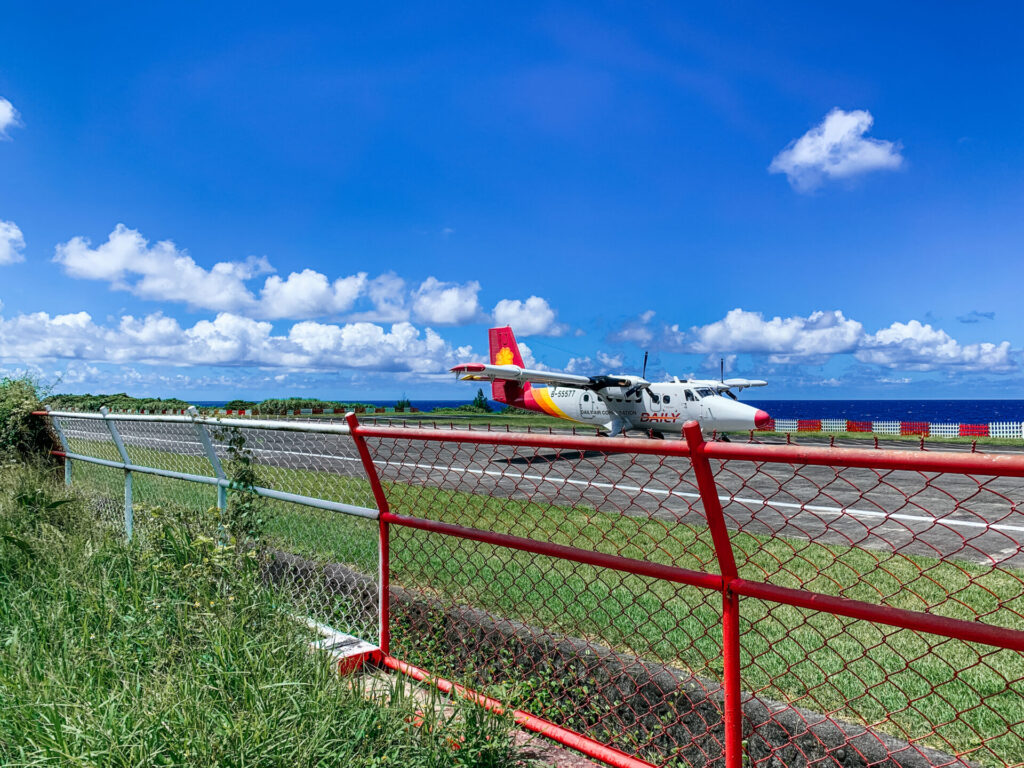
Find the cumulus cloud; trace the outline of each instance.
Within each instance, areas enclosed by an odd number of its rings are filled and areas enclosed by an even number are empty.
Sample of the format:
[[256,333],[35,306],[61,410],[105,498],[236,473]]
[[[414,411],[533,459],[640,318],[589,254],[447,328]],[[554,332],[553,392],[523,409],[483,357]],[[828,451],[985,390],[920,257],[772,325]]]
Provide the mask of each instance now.
[[796,316],[784,318],[778,316],[768,319],[758,312],[750,312],[737,308],[729,311],[723,319],[703,326],[694,327],[685,333],[676,324],[665,329],[664,338],[668,345],[678,351],[707,354],[740,353],[767,354],[770,362],[782,363],[819,361],[832,355],[854,351],[863,335],[863,325],[857,321],[846,318],[841,311],[816,311],[805,317]]
[[900,145],[890,141],[868,138],[864,135],[872,126],[874,119],[870,112],[863,110],[846,111],[836,108],[827,114],[822,122],[794,141],[776,155],[769,167],[770,173],[784,173],[793,187],[799,191],[809,191],[821,185],[825,180],[846,178],[876,170],[897,169],[903,164]]
[[593,360],[589,356],[585,357],[571,357],[565,367],[565,371],[569,373],[584,373],[589,374],[592,370],[594,366]]
[[494,322],[498,325],[510,325],[518,336],[542,335],[553,336],[561,336],[569,329],[566,325],[556,322],[556,313],[544,298],[532,296],[524,301],[509,299],[504,299],[498,302],[493,311]]
[[164,240],[152,245],[137,231],[119,223],[106,242],[93,249],[88,238],[77,237],[57,246],[54,259],[72,277],[108,281],[114,289],[128,291],[142,298],[169,301],[182,301],[194,308],[232,311],[254,309],[258,302],[245,285],[245,281],[260,274],[272,271],[265,258],[250,258],[240,262],[220,262],[208,270],[198,265],[186,251],[178,249],[172,241]]
[[627,321],[617,330],[609,334],[608,340],[613,343],[633,343],[639,346],[646,346],[654,340],[654,334],[649,325],[655,315],[655,310],[647,310],[638,316]]
[[623,356],[618,354],[609,354],[599,350],[596,355],[597,359],[601,366],[607,369],[621,369],[624,364]]
[[367,274],[363,272],[329,282],[325,275],[307,268],[299,272],[292,272],[285,280],[276,275],[267,278],[260,296],[260,316],[270,318],[304,318],[342,313],[350,310],[359,296],[364,292],[367,282]]
[[25,240],[19,227],[13,222],[0,220],[0,265],[6,265],[24,261],[23,251],[25,247]]
[[391,323],[408,320],[410,315],[409,311],[406,305],[406,284],[404,280],[393,272],[388,272],[369,281],[367,285],[367,295],[373,306],[372,310],[356,313],[350,316],[350,320]]
[[225,312],[183,328],[177,320],[156,313],[140,318],[125,314],[115,325],[97,324],[87,312],[56,315],[41,312],[0,319],[0,359],[27,362],[58,359],[95,363],[129,364],[138,363],[169,366],[221,365],[310,370],[367,369],[381,371],[439,373],[473,355],[471,347],[454,348],[432,329],[419,329],[407,322],[396,323],[388,329],[369,322],[334,324],[302,320],[283,333],[275,333],[271,323]]
[[440,325],[458,325],[472,322],[482,315],[478,299],[478,295],[481,285],[476,281],[471,281],[464,284],[442,282],[431,276],[426,279],[414,292],[412,298],[413,313],[418,321]]
[[0,140],[7,140],[10,138],[7,132],[9,128],[21,125],[20,116],[18,112],[10,101],[0,96]]
[[266,278],[258,296],[249,287],[246,282],[275,271],[265,257],[250,257],[244,260],[219,262],[207,269],[196,263],[186,250],[178,248],[173,241],[165,240],[152,244],[139,232],[119,223],[106,241],[94,248],[87,238],[77,237],[57,246],[54,259],[71,277],[106,281],[114,290],[123,290],[145,299],[184,303],[194,309],[234,312],[267,319],[290,318],[295,319],[335,315],[349,311],[367,288],[367,275],[363,272],[331,281],[323,274],[310,269],[290,273],[286,278],[272,274]]
[[718,321],[685,329],[676,324],[657,327],[634,319],[627,338],[637,338],[642,345],[677,353],[706,355],[703,367],[717,369],[719,357],[725,357],[729,368],[736,364],[736,355],[742,353],[763,356],[766,362],[776,364],[822,364],[835,355],[852,354],[860,361],[886,367],[912,371],[952,369],[1001,373],[1017,369],[1017,364],[1009,342],[961,344],[944,331],[916,320],[905,323],[897,322],[872,334],[866,332],[862,324],[837,310],[814,312],[807,316],[776,317],[766,318],[763,314],[735,308]]
[[1016,367],[1012,358],[1009,341],[996,344],[986,342],[962,345],[942,330],[916,320],[905,323],[897,322],[865,338],[861,348],[854,354],[859,361],[905,370],[928,371],[943,369],[957,369],[972,371],[1006,372]]

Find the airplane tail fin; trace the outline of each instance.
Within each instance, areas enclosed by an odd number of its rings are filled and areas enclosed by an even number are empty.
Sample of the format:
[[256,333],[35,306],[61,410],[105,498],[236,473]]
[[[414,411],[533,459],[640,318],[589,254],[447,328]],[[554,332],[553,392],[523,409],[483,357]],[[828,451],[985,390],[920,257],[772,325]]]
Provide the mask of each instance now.
[[[523,359],[513,331],[510,326],[489,329],[490,363],[500,365],[513,365],[524,367]],[[492,400],[503,403],[509,403],[521,397],[524,391],[530,388],[529,382],[524,385],[518,383],[500,380],[493,380],[492,385]]]

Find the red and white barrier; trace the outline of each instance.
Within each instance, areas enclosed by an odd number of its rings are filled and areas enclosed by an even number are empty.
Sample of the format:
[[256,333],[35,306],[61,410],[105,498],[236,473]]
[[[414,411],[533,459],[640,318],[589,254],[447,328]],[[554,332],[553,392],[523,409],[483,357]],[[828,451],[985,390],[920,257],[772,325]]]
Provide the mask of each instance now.
[[935,438],[966,437],[986,437],[1012,439],[1024,439],[1024,422],[998,422],[973,424],[963,423],[933,423],[921,421],[908,421],[886,420],[867,421],[839,419],[772,419],[765,427],[755,431],[766,432],[776,432],[871,433],[881,435],[917,436]]

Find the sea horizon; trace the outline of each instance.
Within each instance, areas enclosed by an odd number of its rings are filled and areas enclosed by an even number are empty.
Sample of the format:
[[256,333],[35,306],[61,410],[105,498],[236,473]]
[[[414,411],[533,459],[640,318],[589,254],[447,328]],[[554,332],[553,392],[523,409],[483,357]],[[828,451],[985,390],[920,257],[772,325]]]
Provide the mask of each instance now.
[[[743,399],[742,401],[766,411],[774,418],[842,418],[854,420],[896,420],[938,422],[984,423],[1002,421],[1024,421],[1024,399],[951,399],[931,398],[909,399],[854,399],[834,398],[794,399]],[[409,398],[412,407],[425,412],[438,408],[451,408],[468,404],[471,398],[460,399]],[[352,398],[348,402],[361,402],[380,407],[394,407],[396,399]],[[199,407],[223,407],[229,400],[191,400]],[[503,410],[505,406],[490,400],[494,410]]]

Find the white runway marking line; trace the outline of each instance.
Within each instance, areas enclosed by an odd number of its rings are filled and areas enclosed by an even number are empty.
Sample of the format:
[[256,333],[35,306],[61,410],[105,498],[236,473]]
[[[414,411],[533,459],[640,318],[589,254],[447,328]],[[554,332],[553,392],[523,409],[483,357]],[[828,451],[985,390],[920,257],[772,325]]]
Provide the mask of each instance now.
[[[977,528],[1005,532],[1024,532],[1024,526],[940,518],[931,516],[884,512],[859,509],[773,501],[764,499],[729,496],[719,496],[719,501],[795,510],[799,512],[810,512],[876,518],[961,527]],[[464,473],[535,480],[555,484],[566,484],[664,496],[699,499],[699,494],[606,483],[523,474],[513,475],[500,471],[448,466],[445,470]],[[338,461],[359,462],[359,459],[334,455],[267,449],[250,449],[255,452],[331,459]],[[437,469],[436,465],[407,462],[398,462],[399,466],[427,469]],[[156,442],[168,442],[179,444],[183,442],[161,438],[141,438]],[[389,462],[377,459],[374,464],[387,466]]]

